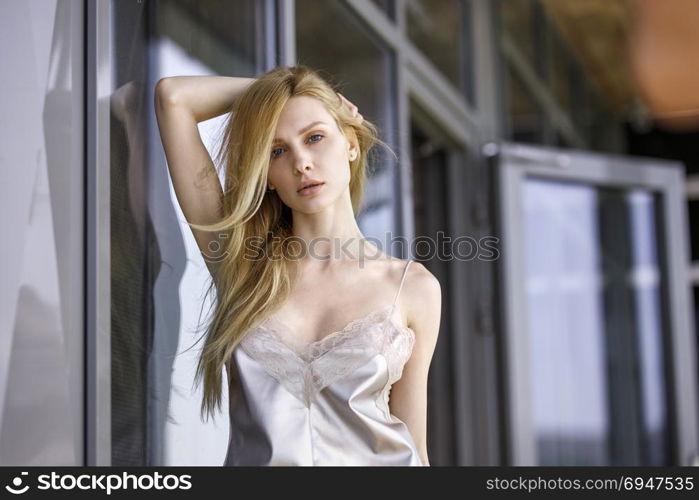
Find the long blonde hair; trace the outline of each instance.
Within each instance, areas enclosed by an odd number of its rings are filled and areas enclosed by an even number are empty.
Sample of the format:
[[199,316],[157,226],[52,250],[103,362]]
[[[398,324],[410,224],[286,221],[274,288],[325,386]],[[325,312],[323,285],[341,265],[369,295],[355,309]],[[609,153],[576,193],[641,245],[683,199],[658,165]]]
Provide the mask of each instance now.
[[[217,158],[225,169],[225,187],[221,201],[222,217],[220,222],[209,225],[189,224],[194,228],[223,235],[223,250],[207,293],[216,288],[215,312],[206,326],[205,341],[197,366],[194,382],[204,381],[201,417],[211,415],[221,407],[222,369],[247,331],[261,324],[285,302],[290,292],[290,262],[286,257],[292,254],[288,244],[291,233],[291,211],[281,200],[275,191],[266,191],[270,153],[279,116],[287,101],[294,96],[308,96],[318,98],[334,118],[345,137],[358,145],[358,155],[351,163],[349,188],[354,214],[358,216],[366,180],[367,154],[376,143],[386,144],[378,138],[376,126],[365,119],[361,122],[350,113],[331,84],[310,68],[303,66],[275,68],[256,79],[234,103],[225,128]],[[254,241],[257,252],[250,254],[250,243]]]

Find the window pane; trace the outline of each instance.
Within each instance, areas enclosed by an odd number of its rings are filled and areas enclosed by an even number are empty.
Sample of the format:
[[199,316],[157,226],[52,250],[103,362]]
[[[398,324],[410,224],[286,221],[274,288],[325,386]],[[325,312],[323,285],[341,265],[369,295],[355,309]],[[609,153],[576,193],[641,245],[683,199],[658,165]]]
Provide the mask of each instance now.
[[[115,87],[112,103],[111,176],[112,246],[112,465],[220,465],[224,461],[227,445],[227,411],[212,424],[199,420],[200,389],[191,391],[198,350],[190,348],[198,336],[195,332],[203,306],[202,321],[209,304],[201,304],[209,276],[195,241],[178,204],[169,176],[157,130],[146,126],[155,122],[152,95],[155,83],[162,77],[176,75],[215,75],[254,76],[261,69],[263,3],[252,0],[156,0],[145,2],[112,1],[114,40],[113,52]],[[211,154],[215,152],[224,115],[198,124],[202,140]],[[223,390],[224,409],[229,394]]]
[[[621,13],[621,2],[611,2],[609,7],[598,5],[581,8],[574,2],[531,0],[500,0],[499,8],[501,39],[509,42],[504,53],[505,89],[507,99],[522,93],[513,87],[522,86],[525,93],[535,97],[546,118],[536,124],[538,130],[528,130],[525,134],[541,144],[552,144],[619,153],[621,145],[620,129],[624,118],[620,111],[630,102],[629,89],[621,61],[626,40],[623,34],[625,19]],[[512,122],[511,138],[517,140],[521,118],[517,113],[519,106],[510,100],[507,119]]]
[[513,43],[521,52],[526,61],[534,67],[536,66],[536,43],[534,25],[535,5],[533,0],[502,0],[498,2],[501,26],[502,31],[511,39]]
[[471,91],[472,87],[467,70],[470,66],[471,59],[468,26],[468,4],[462,0],[417,0],[406,3],[406,11],[408,34],[411,40],[459,91],[467,95],[468,99],[472,101]]
[[655,200],[649,192],[600,189],[586,185],[530,179],[525,182],[524,198],[527,312],[530,347],[533,422],[538,455],[538,465],[669,465],[669,427],[663,361],[663,327],[659,284],[660,270],[654,221],[656,209]]
[[559,42],[557,37],[547,44],[548,59],[549,65],[549,79],[552,91],[557,104],[566,109],[570,109],[573,105],[571,92],[572,92],[572,84],[571,79],[574,74],[575,68],[566,46]]
[[237,0],[233,2],[222,0],[158,0],[155,6],[156,34],[159,44],[165,48],[161,57],[173,57],[177,52],[185,54],[189,60],[187,66],[167,68],[179,75],[178,71],[196,71],[194,61],[200,74],[216,74],[238,76],[254,76],[261,56],[260,44],[256,44],[256,38],[261,37],[262,28],[259,10],[254,0]]
[[545,143],[546,118],[539,104],[523,84],[521,80],[508,64],[505,81],[506,89],[506,109],[508,129],[508,138],[518,142],[535,143]]
[[[394,134],[395,99],[393,71],[393,54],[365,29],[352,13],[339,2],[318,2],[314,0],[297,0],[296,5],[297,52],[300,63],[311,67],[337,86],[348,99],[358,106],[363,116],[377,125],[381,139],[396,150]],[[395,231],[395,200],[394,181],[396,166],[391,156],[377,146],[369,167],[369,178],[363,203],[364,208],[358,220],[360,227],[366,236],[378,238],[382,243],[374,242],[382,249],[391,253],[384,245],[388,231]]]
[[[90,224],[85,208],[88,181],[87,168],[94,168],[92,156],[86,157],[86,91],[85,2],[65,1],[61,2],[5,2],[1,3],[3,40],[0,56],[4,69],[0,87],[0,107],[3,113],[0,137],[0,226],[2,233],[0,248],[0,308],[0,464],[4,467],[81,466],[87,463],[86,451],[91,443],[87,434],[85,417],[89,411],[86,395],[86,373],[92,373],[91,363],[102,361],[101,356],[86,356],[91,344],[85,337],[95,338],[92,331],[87,332],[85,298],[90,289],[86,244],[95,244],[88,239]],[[20,483],[16,489],[14,493],[25,493]]]
[[[449,168],[450,156],[457,154],[432,135],[433,129],[429,132],[416,121],[411,121],[411,161],[414,226],[415,239],[413,245],[415,257],[435,275],[445,290],[452,289],[454,276],[449,264],[450,256],[445,254],[444,246],[427,244],[441,239],[440,234],[450,234],[451,222],[449,218],[449,200],[447,196],[450,181]],[[450,386],[454,347],[451,340],[455,333],[464,334],[455,331],[449,314],[442,314],[439,338],[435,349],[431,372],[428,382],[428,404],[430,416],[427,421],[427,442],[431,465],[453,465],[457,463],[455,405],[452,395],[454,389]],[[411,108],[415,110],[415,104],[411,102]]]
[[383,10],[390,19],[395,20],[395,0],[371,0],[372,4],[373,3],[382,10]]

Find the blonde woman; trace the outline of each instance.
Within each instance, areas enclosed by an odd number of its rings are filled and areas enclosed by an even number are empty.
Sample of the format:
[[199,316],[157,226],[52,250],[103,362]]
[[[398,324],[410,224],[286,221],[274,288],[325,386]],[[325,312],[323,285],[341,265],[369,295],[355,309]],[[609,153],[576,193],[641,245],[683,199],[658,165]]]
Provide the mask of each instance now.
[[[194,380],[204,380],[202,414],[220,408],[222,372],[225,365],[229,387],[230,439],[225,465],[429,465],[426,440],[427,378],[440,326],[441,284],[422,264],[390,257],[364,239],[356,221],[366,177],[367,153],[378,141],[375,127],[343,96],[309,67],[279,67],[257,78],[181,76],[161,79],[156,86],[155,105],[160,134],[177,197],[212,276],[211,287],[217,293]],[[225,173],[225,187],[221,186],[213,163],[198,134],[197,123],[230,111],[218,156]]]

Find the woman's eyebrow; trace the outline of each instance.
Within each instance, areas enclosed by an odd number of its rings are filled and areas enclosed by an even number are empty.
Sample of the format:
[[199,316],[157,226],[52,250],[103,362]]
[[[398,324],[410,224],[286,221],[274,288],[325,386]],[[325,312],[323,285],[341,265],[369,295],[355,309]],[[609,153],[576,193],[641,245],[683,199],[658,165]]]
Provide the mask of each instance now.
[[[315,121],[307,125],[298,131],[297,135],[300,135],[304,133],[311,128],[320,124],[325,125],[327,125],[327,123],[323,121]],[[274,138],[272,143],[283,142],[283,140],[279,138]]]

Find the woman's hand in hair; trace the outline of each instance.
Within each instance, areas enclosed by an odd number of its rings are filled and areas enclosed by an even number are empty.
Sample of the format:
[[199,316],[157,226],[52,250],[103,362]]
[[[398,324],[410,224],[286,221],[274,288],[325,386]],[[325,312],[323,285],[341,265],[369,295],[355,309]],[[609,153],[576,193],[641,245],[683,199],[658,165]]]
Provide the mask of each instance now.
[[363,121],[363,117],[358,111],[358,107],[351,102],[347,99],[341,93],[337,92],[337,93],[345,107],[352,113],[352,116],[358,119],[360,123]]

